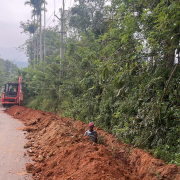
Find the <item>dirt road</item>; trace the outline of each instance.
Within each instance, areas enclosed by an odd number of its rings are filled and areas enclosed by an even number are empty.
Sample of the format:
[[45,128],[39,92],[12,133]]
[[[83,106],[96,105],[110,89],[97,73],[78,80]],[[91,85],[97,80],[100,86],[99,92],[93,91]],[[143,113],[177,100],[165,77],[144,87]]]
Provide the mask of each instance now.
[[25,135],[23,131],[18,130],[18,129],[22,129],[24,126],[21,122],[4,113],[3,111],[5,108],[0,107],[0,180],[30,180],[32,179],[29,174],[26,173],[26,169],[25,166],[30,160],[28,156],[26,156],[26,150],[23,148],[26,142]]

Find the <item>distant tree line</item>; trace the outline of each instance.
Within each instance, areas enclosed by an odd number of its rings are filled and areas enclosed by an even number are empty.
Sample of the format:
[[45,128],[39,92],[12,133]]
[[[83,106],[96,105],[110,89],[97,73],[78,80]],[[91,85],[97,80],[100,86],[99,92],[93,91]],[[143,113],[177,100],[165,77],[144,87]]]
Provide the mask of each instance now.
[[2,86],[7,82],[10,82],[11,80],[15,80],[18,72],[18,67],[10,61],[6,60],[4,60],[0,58],[0,87],[2,90]]

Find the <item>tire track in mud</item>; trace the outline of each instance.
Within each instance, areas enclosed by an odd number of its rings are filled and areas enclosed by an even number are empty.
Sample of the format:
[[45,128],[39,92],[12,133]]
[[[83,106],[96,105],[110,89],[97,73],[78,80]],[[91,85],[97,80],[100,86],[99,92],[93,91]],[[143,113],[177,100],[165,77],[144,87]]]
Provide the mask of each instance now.
[[76,121],[71,118],[58,117],[51,113],[38,110],[34,110],[24,107],[14,106],[6,110],[7,113],[20,120],[27,126],[23,129],[28,132],[27,138],[28,142],[25,146],[29,155],[30,155],[35,163],[33,164],[27,164],[27,168],[32,174],[34,179],[41,180],[82,180],[86,179],[91,180],[91,179],[104,180],[123,180],[130,179],[135,180],[148,179],[165,179],[169,180],[174,179],[180,179],[180,168],[175,165],[168,165],[161,160],[155,159],[149,154],[137,148],[133,148],[128,145],[118,141],[114,136],[105,132],[101,129],[96,127],[95,129],[103,139],[104,143],[103,144],[96,144],[83,137],[85,130],[87,130],[88,125],[80,121]]

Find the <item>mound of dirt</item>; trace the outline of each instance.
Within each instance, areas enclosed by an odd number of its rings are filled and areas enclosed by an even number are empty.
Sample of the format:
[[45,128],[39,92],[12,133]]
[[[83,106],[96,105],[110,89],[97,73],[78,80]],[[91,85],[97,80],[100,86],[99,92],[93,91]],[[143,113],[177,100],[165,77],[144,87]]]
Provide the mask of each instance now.
[[91,180],[91,179],[102,180],[125,180],[130,179],[134,180],[149,179],[153,180],[156,179],[180,179],[180,168],[175,165],[167,165],[161,160],[156,159],[144,151],[130,146],[118,141],[114,136],[103,131],[103,130],[96,127],[95,130],[97,130],[101,144],[97,144],[90,141],[86,138],[84,138],[84,134],[88,127],[89,126],[81,121],[76,121],[71,118],[58,117],[51,113],[38,110],[34,110],[24,107],[14,106],[4,111],[5,112],[22,121],[26,126],[23,130],[28,132],[27,139],[29,140],[25,146],[30,157],[31,156],[35,163],[33,165],[27,164],[28,172],[32,172],[34,180],[82,180],[86,179]]

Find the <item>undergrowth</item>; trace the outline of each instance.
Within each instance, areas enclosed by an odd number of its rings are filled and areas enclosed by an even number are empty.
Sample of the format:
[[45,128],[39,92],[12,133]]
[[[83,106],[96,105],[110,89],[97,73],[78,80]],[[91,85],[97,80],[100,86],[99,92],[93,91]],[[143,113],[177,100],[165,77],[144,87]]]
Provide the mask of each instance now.
[[[137,75],[132,78],[127,84],[124,84],[124,90],[123,90],[117,94],[117,85],[113,81],[109,84],[109,88],[103,90],[100,101],[97,101],[96,97],[91,97],[86,93],[82,96],[74,96],[70,94],[63,99],[63,101],[59,107],[64,116],[73,117],[81,120],[87,123],[91,121],[95,122],[96,126],[103,128],[106,131],[115,135],[118,139],[127,143],[143,149],[147,148],[153,153],[154,157],[163,159],[166,162],[180,165],[180,147],[179,143],[180,139],[180,103],[179,86],[180,84],[179,79],[180,75],[179,71],[176,72],[168,88],[168,90],[162,102],[160,100],[164,90],[165,82],[167,81],[169,72],[165,73],[161,70],[157,70],[148,77],[149,70],[144,72],[143,76]],[[27,101],[29,107],[36,109],[41,109],[47,111],[57,112],[57,102],[42,98],[40,95],[35,100]],[[104,142],[104,137],[99,136],[98,143],[103,144]]]

